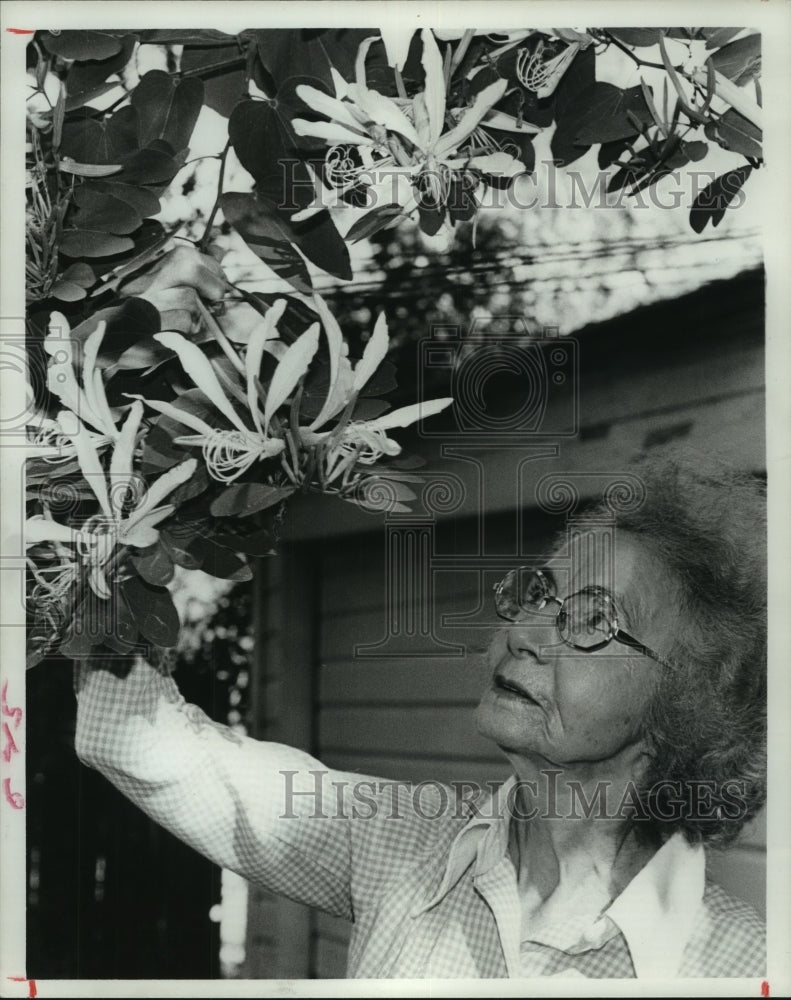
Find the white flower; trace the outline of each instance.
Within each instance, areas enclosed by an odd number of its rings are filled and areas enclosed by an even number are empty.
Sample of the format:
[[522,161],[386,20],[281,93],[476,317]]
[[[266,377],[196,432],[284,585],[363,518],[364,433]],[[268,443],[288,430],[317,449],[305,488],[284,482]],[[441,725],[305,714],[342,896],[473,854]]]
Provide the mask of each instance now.
[[[422,60],[426,87],[412,98],[390,98],[366,86],[365,63],[368,51],[377,38],[365,39],[358,50],[355,82],[347,83],[334,73],[336,92],[335,98],[307,85],[298,85],[296,93],[310,107],[330,120],[314,122],[298,118],[292,121],[297,134],[325,139],[329,147],[326,160],[328,177],[340,191],[363,184],[385,198],[384,203],[396,201],[409,213],[417,207],[418,198],[434,207],[446,206],[452,181],[470,170],[513,178],[525,168],[481,129],[482,125],[518,130],[516,119],[491,110],[507,90],[506,79],[495,81],[477,94],[470,108],[449,110],[446,106],[447,90],[443,60],[431,30],[421,31],[423,46]],[[522,132],[538,131],[534,126],[524,125]],[[349,155],[355,149],[357,162]],[[399,183],[403,177],[409,184]]]
[[[48,541],[61,544],[74,545],[81,556],[89,565],[89,583],[99,597],[108,598],[111,593],[103,570],[118,544],[147,547],[155,543],[159,536],[157,525],[175,511],[173,505],[163,504],[164,499],[193,474],[197,464],[194,459],[187,460],[159,477],[144,491],[139,489],[140,481],[133,469],[133,457],[143,413],[142,403],[136,402],[132,407],[114,443],[108,472],[103,468],[93,437],[81,421],[76,418],[76,431],[66,434],[74,447],[83,477],[93,492],[100,509],[78,529],[44,518],[28,519],[26,540],[30,545]],[[69,415],[60,413],[57,422],[62,426],[68,422]]]
[[81,380],[76,375],[77,360],[75,356],[74,341],[69,338],[70,328],[68,321],[61,313],[54,311],[51,315],[44,343],[45,350],[51,357],[47,372],[47,387],[68,410],[60,416],[65,417],[65,423],[58,419],[56,428],[51,428],[55,448],[61,445],[75,419],[94,429],[94,444],[102,444],[117,439],[120,433],[116,426],[116,416],[107,401],[101,370],[97,364],[98,353],[106,330],[106,321],[101,321],[83,343],[81,355]]
[[236,369],[245,373],[246,393],[229,385],[245,401],[252,427],[245,424],[226,395],[216,372],[201,349],[178,333],[159,333],[154,338],[176,353],[185,371],[231,425],[232,429],[215,428],[194,414],[164,401],[145,400],[147,405],[189,428],[196,433],[175,438],[177,444],[201,447],[208,472],[219,481],[232,482],[258,461],[277,456],[285,449],[284,439],[272,433],[272,421],[276,411],[287,399],[308,367],[318,347],[318,323],[314,324],[282,353],[266,394],[262,391],[259,381],[261,362],[265,352],[278,337],[277,324],[286,308],[286,300],[280,299],[275,302],[258,328],[252,333],[243,363],[228,344],[225,349]]

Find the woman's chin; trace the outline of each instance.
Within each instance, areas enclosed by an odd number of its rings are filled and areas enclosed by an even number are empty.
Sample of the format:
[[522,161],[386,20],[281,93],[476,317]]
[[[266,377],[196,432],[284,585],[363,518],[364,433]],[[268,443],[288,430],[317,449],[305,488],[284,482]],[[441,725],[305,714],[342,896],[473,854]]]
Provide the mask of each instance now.
[[523,725],[512,713],[505,711],[496,694],[492,689],[488,689],[483,695],[475,711],[474,720],[479,733],[483,736],[492,740],[500,746],[512,746],[521,742],[520,736],[524,736]]

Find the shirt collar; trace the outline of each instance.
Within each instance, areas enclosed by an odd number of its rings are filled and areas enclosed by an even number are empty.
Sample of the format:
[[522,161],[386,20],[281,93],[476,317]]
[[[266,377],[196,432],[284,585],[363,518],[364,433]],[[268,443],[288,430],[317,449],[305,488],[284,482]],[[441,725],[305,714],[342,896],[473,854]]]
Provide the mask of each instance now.
[[452,842],[442,880],[439,887],[427,902],[421,904],[412,911],[412,916],[417,916],[438,904],[457,883],[470,866],[475,862],[474,875],[480,875],[501,862],[506,855],[508,846],[508,797],[517,779],[514,775],[497,788],[481,810],[474,813]]
[[[679,831],[670,837],[613,902],[605,912],[622,933],[629,949],[637,978],[665,978],[677,974],[685,947],[696,921],[705,886],[705,855],[702,845],[690,845]],[[440,886],[430,899],[413,911],[413,917],[428,910],[440,902],[474,863],[474,876],[481,875],[500,864],[507,855],[510,814],[506,804],[517,779],[513,775],[493,795],[484,808],[472,816],[453,841]]]

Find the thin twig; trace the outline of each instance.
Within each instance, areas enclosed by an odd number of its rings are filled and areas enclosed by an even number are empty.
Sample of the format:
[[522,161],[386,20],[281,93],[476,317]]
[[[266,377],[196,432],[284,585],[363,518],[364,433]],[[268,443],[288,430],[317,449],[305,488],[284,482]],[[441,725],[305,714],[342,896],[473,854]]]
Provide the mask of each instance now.
[[219,210],[224,180],[227,156],[231,146],[231,142],[229,138],[220,156],[220,167],[217,185],[217,194],[216,199],[206,224],[203,235],[199,245],[200,251],[205,253],[208,247],[211,237],[211,229],[218,210]]
[[[607,38],[609,42],[613,44],[633,60],[639,66],[661,69],[665,69],[664,64],[651,61],[644,60],[639,57],[623,43],[614,36],[608,31],[604,30],[603,33]],[[679,67],[677,72],[683,72]]]

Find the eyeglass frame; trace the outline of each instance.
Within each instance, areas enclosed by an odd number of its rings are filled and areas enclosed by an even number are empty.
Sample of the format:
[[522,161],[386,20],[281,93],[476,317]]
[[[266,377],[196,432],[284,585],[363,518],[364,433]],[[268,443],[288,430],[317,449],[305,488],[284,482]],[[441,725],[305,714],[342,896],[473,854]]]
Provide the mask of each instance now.
[[[501,612],[498,606],[498,599],[502,591],[504,583],[510,574],[526,571],[537,576],[551,593],[545,594],[540,605],[535,606],[535,611],[541,611],[548,600],[557,603],[558,611],[552,623],[557,630],[562,642],[570,647],[587,653],[591,653],[606,647],[614,640],[639,651],[668,669],[673,669],[675,665],[652,649],[626,632],[620,629],[613,595],[604,588],[596,586],[583,588],[561,600],[556,594],[551,571],[544,570],[527,565],[523,565],[510,570],[493,586],[495,611],[500,618],[513,624],[519,624],[522,619],[515,619]],[[597,591],[604,599],[611,610],[611,618],[608,623],[610,635],[602,641],[590,646],[582,646],[564,637],[559,622],[565,604],[577,596]],[[520,609],[529,614],[532,609],[520,604]]]

